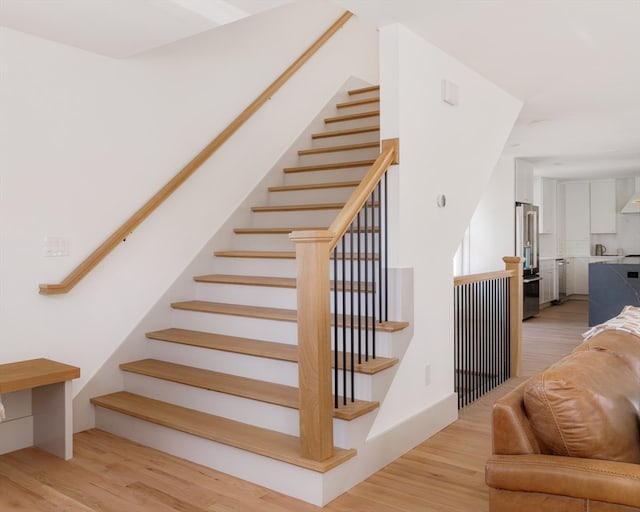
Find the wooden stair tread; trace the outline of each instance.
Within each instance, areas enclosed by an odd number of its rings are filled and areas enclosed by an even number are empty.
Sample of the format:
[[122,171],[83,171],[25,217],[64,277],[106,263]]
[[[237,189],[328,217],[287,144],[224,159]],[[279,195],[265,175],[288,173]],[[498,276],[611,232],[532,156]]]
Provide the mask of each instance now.
[[[299,393],[298,388],[290,386],[207,370],[154,359],[145,359],[119,365],[121,370],[199,388],[299,410]],[[333,414],[335,418],[349,421],[370,412],[380,405],[376,402],[357,400],[339,408],[334,408]],[[341,403],[343,397],[338,397]]]
[[342,188],[357,187],[360,183],[360,181],[353,180],[351,181],[346,181],[322,183],[306,184],[268,187],[269,192],[284,192],[308,190],[330,189],[335,188]]
[[[146,337],[153,340],[169,342],[209,349],[296,363],[298,362],[298,356],[297,345],[286,344],[231,336],[213,333],[174,328],[146,333]],[[395,358],[378,357],[356,365],[354,369],[357,373],[374,374],[397,363]],[[342,353],[339,353],[339,360],[342,361]],[[335,358],[332,356],[332,366]]]
[[[327,226],[322,226],[320,227],[258,227],[238,228],[234,228],[234,233],[242,235],[245,234],[263,234],[267,235],[272,234],[288,234],[294,231],[306,231],[327,230]],[[379,226],[372,227],[370,226],[365,227],[361,225],[360,229],[354,228],[354,232],[379,232]]]
[[147,338],[155,340],[171,342],[186,345],[209,349],[267,358],[283,361],[294,362],[298,361],[297,345],[265,341],[206,332],[175,328],[170,328],[146,333]]
[[298,211],[323,210],[343,209],[345,203],[317,203],[305,204],[283,205],[255,206],[250,209],[256,213],[277,212]]
[[302,458],[299,453],[300,441],[297,437],[250,425],[126,392],[119,392],[92,398],[91,403],[95,405],[206,439],[231,446],[318,472],[325,472],[353,457],[357,451],[334,448],[333,454],[329,459],[320,462]]
[[368,142],[335,146],[319,147],[311,148],[302,150],[298,150],[298,155],[302,156],[307,155],[319,154],[335,152],[346,151],[350,151],[363,149],[380,148],[380,141],[371,141],[373,142]]
[[[241,250],[232,250],[228,251],[218,251],[214,252],[214,256],[218,257],[235,258],[275,259],[295,259],[296,255],[295,251],[263,251]],[[348,253],[338,253],[337,256],[339,260],[344,259],[346,260],[357,259],[359,255]],[[379,260],[379,255],[370,253],[364,255],[360,254],[359,261],[372,260]],[[330,255],[330,259],[334,259],[333,251]]]
[[288,234],[294,231],[323,230],[329,229],[325,226],[320,227],[258,227],[238,228],[234,228],[234,233],[239,234]]
[[380,115],[380,110],[373,110],[371,111],[363,112],[351,114],[337,116],[325,118],[324,121],[327,125],[328,124],[339,122],[363,119],[371,117],[376,117]]
[[339,130],[319,132],[312,134],[311,139],[321,139],[344,136],[355,135],[380,131],[380,125],[371,125],[369,126]]
[[379,97],[373,97],[369,98],[358,99],[346,102],[336,104],[336,108],[340,110],[340,109],[352,107],[359,106],[367,104],[377,103],[381,102]]
[[[296,288],[296,278],[265,276],[233,275],[221,274],[207,274],[193,277],[196,282],[216,284],[227,284],[284,288]],[[371,292],[374,284],[361,282],[360,289],[363,292]],[[350,282],[346,282],[345,290],[350,290],[352,286]],[[338,281],[338,290],[342,290],[342,281]],[[331,280],[331,289],[335,288],[335,282]],[[358,290],[358,282],[353,285],[354,290]]]
[[[259,306],[254,306],[239,304],[233,304],[214,302],[199,300],[172,302],[171,307],[175,309],[238,316],[257,318],[291,322],[297,322],[297,310]],[[408,326],[408,322],[390,321],[376,322],[376,329],[385,332],[395,332],[403,329]],[[339,325],[343,325],[343,321],[349,327],[351,323],[349,316],[345,321],[341,316],[339,319]],[[373,320],[369,319],[361,318],[361,325],[371,324]]]
[[374,164],[375,160],[360,160],[358,161],[352,161],[333,163],[309,165],[305,166],[289,167],[282,168],[284,173],[310,172],[319,171],[326,171],[364,167],[370,167]]
[[348,95],[350,96],[367,93],[371,92],[375,92],[380,90],[380,86],[379,85],[375,85],[373,86],[369,86],[361,88],[350,90],[348,91]]

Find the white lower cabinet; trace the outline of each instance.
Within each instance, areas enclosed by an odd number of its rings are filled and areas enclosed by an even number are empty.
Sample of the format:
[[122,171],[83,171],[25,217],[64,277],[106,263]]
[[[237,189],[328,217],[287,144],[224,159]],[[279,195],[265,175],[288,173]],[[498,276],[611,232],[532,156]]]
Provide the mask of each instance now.
[[541,279],[540,286],[540,304],[545,304],[557,299],[558,297],[557,276],[556,275],[555,260],[542,260],[540,263],[540,275]]
[[588,273],[589,263],[589,257],[574,257],[572,258],[568,258],[569,264],[567,268],[567,295],[576,294],[582,294],[587,295],[589,291]]

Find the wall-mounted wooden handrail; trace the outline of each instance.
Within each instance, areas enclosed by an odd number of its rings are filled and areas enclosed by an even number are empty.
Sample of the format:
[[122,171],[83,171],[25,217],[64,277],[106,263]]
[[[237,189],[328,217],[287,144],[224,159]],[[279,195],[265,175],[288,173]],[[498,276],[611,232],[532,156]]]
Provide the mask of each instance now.
[[95,267],[181,185],[268,100],[345,24],[353,14],[347,11],[327,29],[324,33],[259,96],[211,142],[177,174],[137,211],[119,228],[58,284],[39,284],[40,294],[61,294],[69,292],[75,285]]

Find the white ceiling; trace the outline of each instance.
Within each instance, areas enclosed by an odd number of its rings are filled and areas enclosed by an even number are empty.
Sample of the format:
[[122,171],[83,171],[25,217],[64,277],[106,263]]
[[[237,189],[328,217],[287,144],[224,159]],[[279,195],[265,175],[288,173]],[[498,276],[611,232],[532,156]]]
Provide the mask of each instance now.
[[[505,153],[528,159],[536,165],[538,173],[558,177],[584,177],[640,175],[640,0],[334,0],[339,4],[379,27],[397,20],[525,102],[524,107],[505,149]],[[112,57],[126,57],[290,1],[285,0],[0,0],[0,24]],[[459,96],[464,102],[464,89]]]

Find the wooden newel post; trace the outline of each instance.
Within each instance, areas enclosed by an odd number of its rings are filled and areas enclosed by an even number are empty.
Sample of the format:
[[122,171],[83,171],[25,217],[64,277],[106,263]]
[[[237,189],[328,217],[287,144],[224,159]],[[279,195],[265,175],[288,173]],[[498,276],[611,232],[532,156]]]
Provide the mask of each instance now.
[[523,306],[523,263],[524,259],[520,257],[508,257],[502,257],[505,264],[505,269],[513,272],[510,282],[510,377],[515,377],[519,376],[521,371],[522,349],[522,328]]
[[330,278],[329,274],[330,246],[333,236],[331,231],[301,231],[291,233],[290,238],[296,243],[297,282],[299,381],[301,456],[319,461],[329,458],[333,451],[333,413],[331,371],[331,353]]

